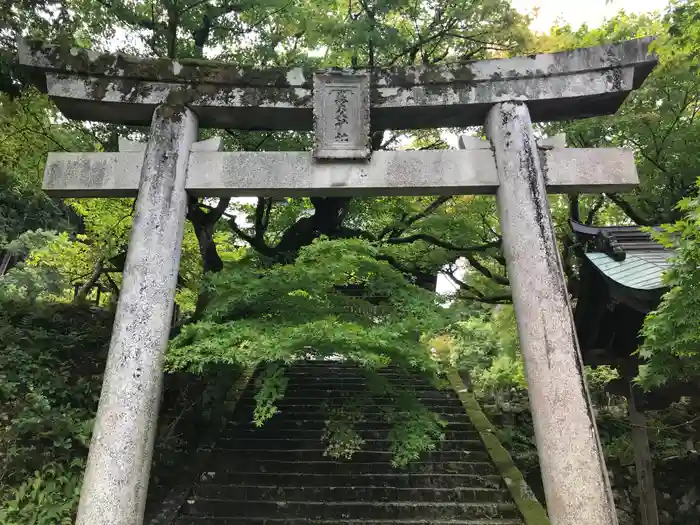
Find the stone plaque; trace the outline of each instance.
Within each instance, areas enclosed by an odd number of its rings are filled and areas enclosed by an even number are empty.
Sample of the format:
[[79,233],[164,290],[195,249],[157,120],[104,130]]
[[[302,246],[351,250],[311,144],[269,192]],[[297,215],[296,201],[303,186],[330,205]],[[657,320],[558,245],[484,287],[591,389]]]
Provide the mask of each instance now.
[[314,125],[315,137],[314,158],[319,159],[370,159],[370,122],[369,118],[370,108],[369,75],[362,73],[342,71],[330,71],[314,74]]

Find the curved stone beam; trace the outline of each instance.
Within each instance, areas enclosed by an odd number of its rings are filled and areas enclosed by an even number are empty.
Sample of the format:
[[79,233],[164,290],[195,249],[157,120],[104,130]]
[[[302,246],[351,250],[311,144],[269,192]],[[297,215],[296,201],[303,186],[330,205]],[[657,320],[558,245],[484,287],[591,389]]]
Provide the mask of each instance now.
[[[139,59],[119,54],[102,54],[82,49],[72,49],[23,41],[19,53],[20,64],[30,71],[38,86],[48,94],[68,118],[140,125],[149,123],[155,106],[164,103],[186,104],[198,115],[201,127],[271,130],[311,130],[313,122],[313,71],[301,68],[258,70],[212,61]],[[375,129],[415,129],[482,125],[490,107],[499,102],[518,101],[527,102],[533,121],[569,119],[614,113],[630,92],[639,87],[656,64],[656,58],[648,50],[651,39],[645,38],[621,43],[563,52],[504,59],[477,61],[449,67],[427,67],[373,71],[370,91],[372,124]]]

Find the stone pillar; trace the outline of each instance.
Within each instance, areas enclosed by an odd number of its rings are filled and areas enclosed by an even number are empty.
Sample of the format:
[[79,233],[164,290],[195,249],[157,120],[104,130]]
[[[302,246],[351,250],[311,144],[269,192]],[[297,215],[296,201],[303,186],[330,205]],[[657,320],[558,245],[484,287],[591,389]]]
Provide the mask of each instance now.
[[493,146],[499,177],[498,206],[509,279],[511,283],[519,336],[524,357],[536,438],[549,517],[553,525],[617,525],[617,516],[588,391],[583,374],[583,363],[576,336],[565,279],[551,221],[544,178],[527,105],[511,102],[494,105],[487,118],[486,130]]
[[185,186],[190,149],[197,136],[197,120],[188,108],[173,106],[159,106],[153,117],[141,175],[133,225],[103,384],[82,490],[76,525],[142,525],[162,384],[164,356],[170,330],[182,243],[187,200]]

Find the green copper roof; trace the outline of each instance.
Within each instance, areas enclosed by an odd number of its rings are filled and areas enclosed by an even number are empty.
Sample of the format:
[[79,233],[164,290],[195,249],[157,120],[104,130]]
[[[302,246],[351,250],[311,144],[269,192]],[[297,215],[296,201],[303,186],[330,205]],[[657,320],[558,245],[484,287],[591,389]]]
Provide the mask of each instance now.
[[669,258],[672,252],[657,250],[648,251],[627,251],[624,261],[615,261],[606,253],[592,252],[586,253],[586,257],[606,276],[624,286],[640,290],[653,290],[663,288],[662,277],[663,272],[669,267]]
[[641,291],[651,291],[662,290],[666,287],[662,282],[662,276],[670,265],[669,259],[674,252],[660,244],[644,229],[638,226],[588,226],[572,220],[571,226],[578,240],[586,249],[585,257],[607,278],[626,288]]

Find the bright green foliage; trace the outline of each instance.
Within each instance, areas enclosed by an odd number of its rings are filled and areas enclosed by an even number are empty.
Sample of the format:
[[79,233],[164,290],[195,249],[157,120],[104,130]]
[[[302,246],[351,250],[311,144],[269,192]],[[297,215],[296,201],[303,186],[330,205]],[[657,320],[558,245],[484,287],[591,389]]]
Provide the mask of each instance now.
[[51,201],[39,189],[46,155],[49,151],[81,148],[84,144],[69,127],[56,126],[53,122],[56,113],[50,105],[47,98],[33,91],[27,91],[23,97],[11,101],[0,93],[0,250],[4,250],[6,244],[14,240],[24,231],[40,229],[65,230],[74,228],[71,215],[64,203]]
[[[0,300],[18,299],[34,302],[44,297],[50,297],[57,298],[62,296],[66,287],[64,276],[53,268],[34,265],[28,265],[24,262],[21,262],[0,279]],[[4,247],[5,252],[14,257],[26,257],[32,254],[40,253],[61,240],[65,240],[65,235],[57,235],[53,232],[42,230],[28,230]]]
[[266,365],[264,370],[257,380],[256,387],[259,389],[255,396],[256,404],[253,415],[253,420],[257,426],[261,426],[277,412],[276,402],[284,397],[284,395],[288,381],[284,374],[284,367],[274,362]]
[[323,439],[327,446],[325,454],[335,458],[350,459],[354,453],[360,450],[365,440],[357,433],[356,426],[366,420],[363,411],[363,407],[374,406],[378,407],[391,428],[388,435],[390,449],[393,454],[392,463],[395,467],[402,467],[417,459],[425,452],[435,450],[436,444],[444,438],[443,429],[447,422],[418,402],[416,393],[411,389],[403,387],[397,387],[373,370],[364,370],[369,386],[367,391],[340,398],[332,403],[326,403],[324,407],[327,418]]
[[75,10],[74,19],[88,25],[71,37],[98,46],[106,44],[118,28],[129,37],[123,46],[128,50],[159,56],[178,57],[204,56],[240,63],[255,63],[261,66],[299,64],[310,60],[308,55],[322,56],[311,61],[338,66],[355,62],[360,65],[391,66],[479,56],[490,50],[509,50],[524,43],[529,36],[524,17],[515,12],[507,0],[484,0],[477,2],[462,0],[436,0],[428,2],[412,2],[405,0],[391,0],[354,2],[319,0],[288,1],[275,0],[210,3],[191,0],[176,2],[129,0],[113,0],[108,3],[91,0],[74,0],[69,2]]
[[395,406],[384,405],[385,416],[391,427],[389,438],[393,455],[392,464],[396,466],[404,466],[411,462],[419,459],[423,453],[435,450],[438,442],[445,438],[443,429],[447,425],[447,421],[442,420],[438,414],[432,412],[417,401],[416,396],[409,392],[400,392],[395,402]]
[[468,373],[471,385],[478,392],[506,391],[511,389],[524,390],[526,386],[523,363],[518,341],[513,306],[504,305],[470,317],[464,321],[457,323],[450,328],[449,335],[438,338],[434,343],[443,358],[443,362],[461,371]]
[[[439,307],[436,295],[411,284],[387,263],[376,259],[377,251],[370,243],[357,239],[335,241],[319,240],[302,249],[294,264],[274,266],[268,269],[258,268],[249,260],[233,265],[230,269],[210,277],[207,284],[216,294],[206,311],[203,320],[184,327],[181,334],[172,342],[169,358],[170,368],[201,370],[210,362],[236,363],[245,366],[260,361],[266,362],[281,361],[289,363],[311,354],[321,357],[339,355],[374,368],[387,364],[391,360],[428,369],[429,362],[422,336],[440,331],[449,321],[448,312]],[[348,286],[361,287],[361,295],[357,297],[342,292]]]
[[642,333],[645,339],[640,354],[648,363],[641,373],[642,383],[649,388],[659,386],[670,380],[696,380],[700,373],[700,197],[683,199],[678,205],[685,217],[665,227],[663,233],[658,236],[659,240],[670,248],[675,248],[676,252],[672,267],[664,276],[664,283],[671,288],[665,295],[658,309],[647,316]]
[[[451,322],[451,312],[441,307],[435,294],[411,284],[386,262],[377,260],[377,250],[369,242],[357,239],[331,241],[320,239],[302,249],[294,263],[262,269],[249,259],[236,263],[207,279],[213,295],[201,321],[187,325],[172,343],[168,357],[168,368],[201,371],[220,363],[248,366],[257,363],[270,363],[260,381],[254,418],[259,425],[277,413],[275,402],[283,395],[286,383],[280,363],[291,363],[311,355],[317,358],[338,357],[357,363],[371,370],[393,363],[429,371],[437,370],[429,354],[428,340]],[[434,417],[416,403],[414,397],[384,386],[374,388],[395,401],[386,415],[389,422],[394,423],[395,461],[402,464],[430,446],[439,433]],[[345,418],[329,423],[327,434],[330,454],[344,456],[353,452],[359,444],[352,428],[355,418]],[[337,417],[354,413],[350,407],[332,407]],[[352,295],[347,292],[351,288],[360,292]]]
[[351,459],[353,455],[361,449],[365,442],[356,429],[357,425],[365,421],[361,408],[359,399],[353,399],[339,406],[324,406],[324,411],[328,418],[322,439],[327,446],[323,454],[336,459]]
[[64,305],[36,307],[27,303],[3,301],[0,305],[0,337],[3,347],[0,357],[0,503],[0,522],[4,525],[50,525],[71,523],[77,498],[99,390],[100,378],[109,333],[110,319],[104,312]]
[[[601,203],[592,221],[597,224],[622,223],[621,210],[625,220],[647,225],[659,224],[680,218],[675,205],[679,200],[695,192],[694,183],[700,168],[700,161],[695,153],[700,145],[700,121],[696,117],[700,109],[700,78],[697,74],[692,57],[681,48],[677,41],[664,36],[672,23],[658,16],[620,14],[599,28],[591,29],[585,26],[576,31],[567,26],[554,28],[551,34],[537,41],[536,45],[545,50],[560,50],[652,35],[661,37],[652,47],[659,56],[660,63],[638,91],[633,92],[617,113],[610,116],[544,126],[547,133],[565,132],[570,147],[627,147],[634,150],[641,184],[630,195],[609,195]],[[581,219],[585,221],[588,213],[597,203],[597,197],[588,197],[582,202]],[[619,208],[616,216],[605,215],[611,206]]]

